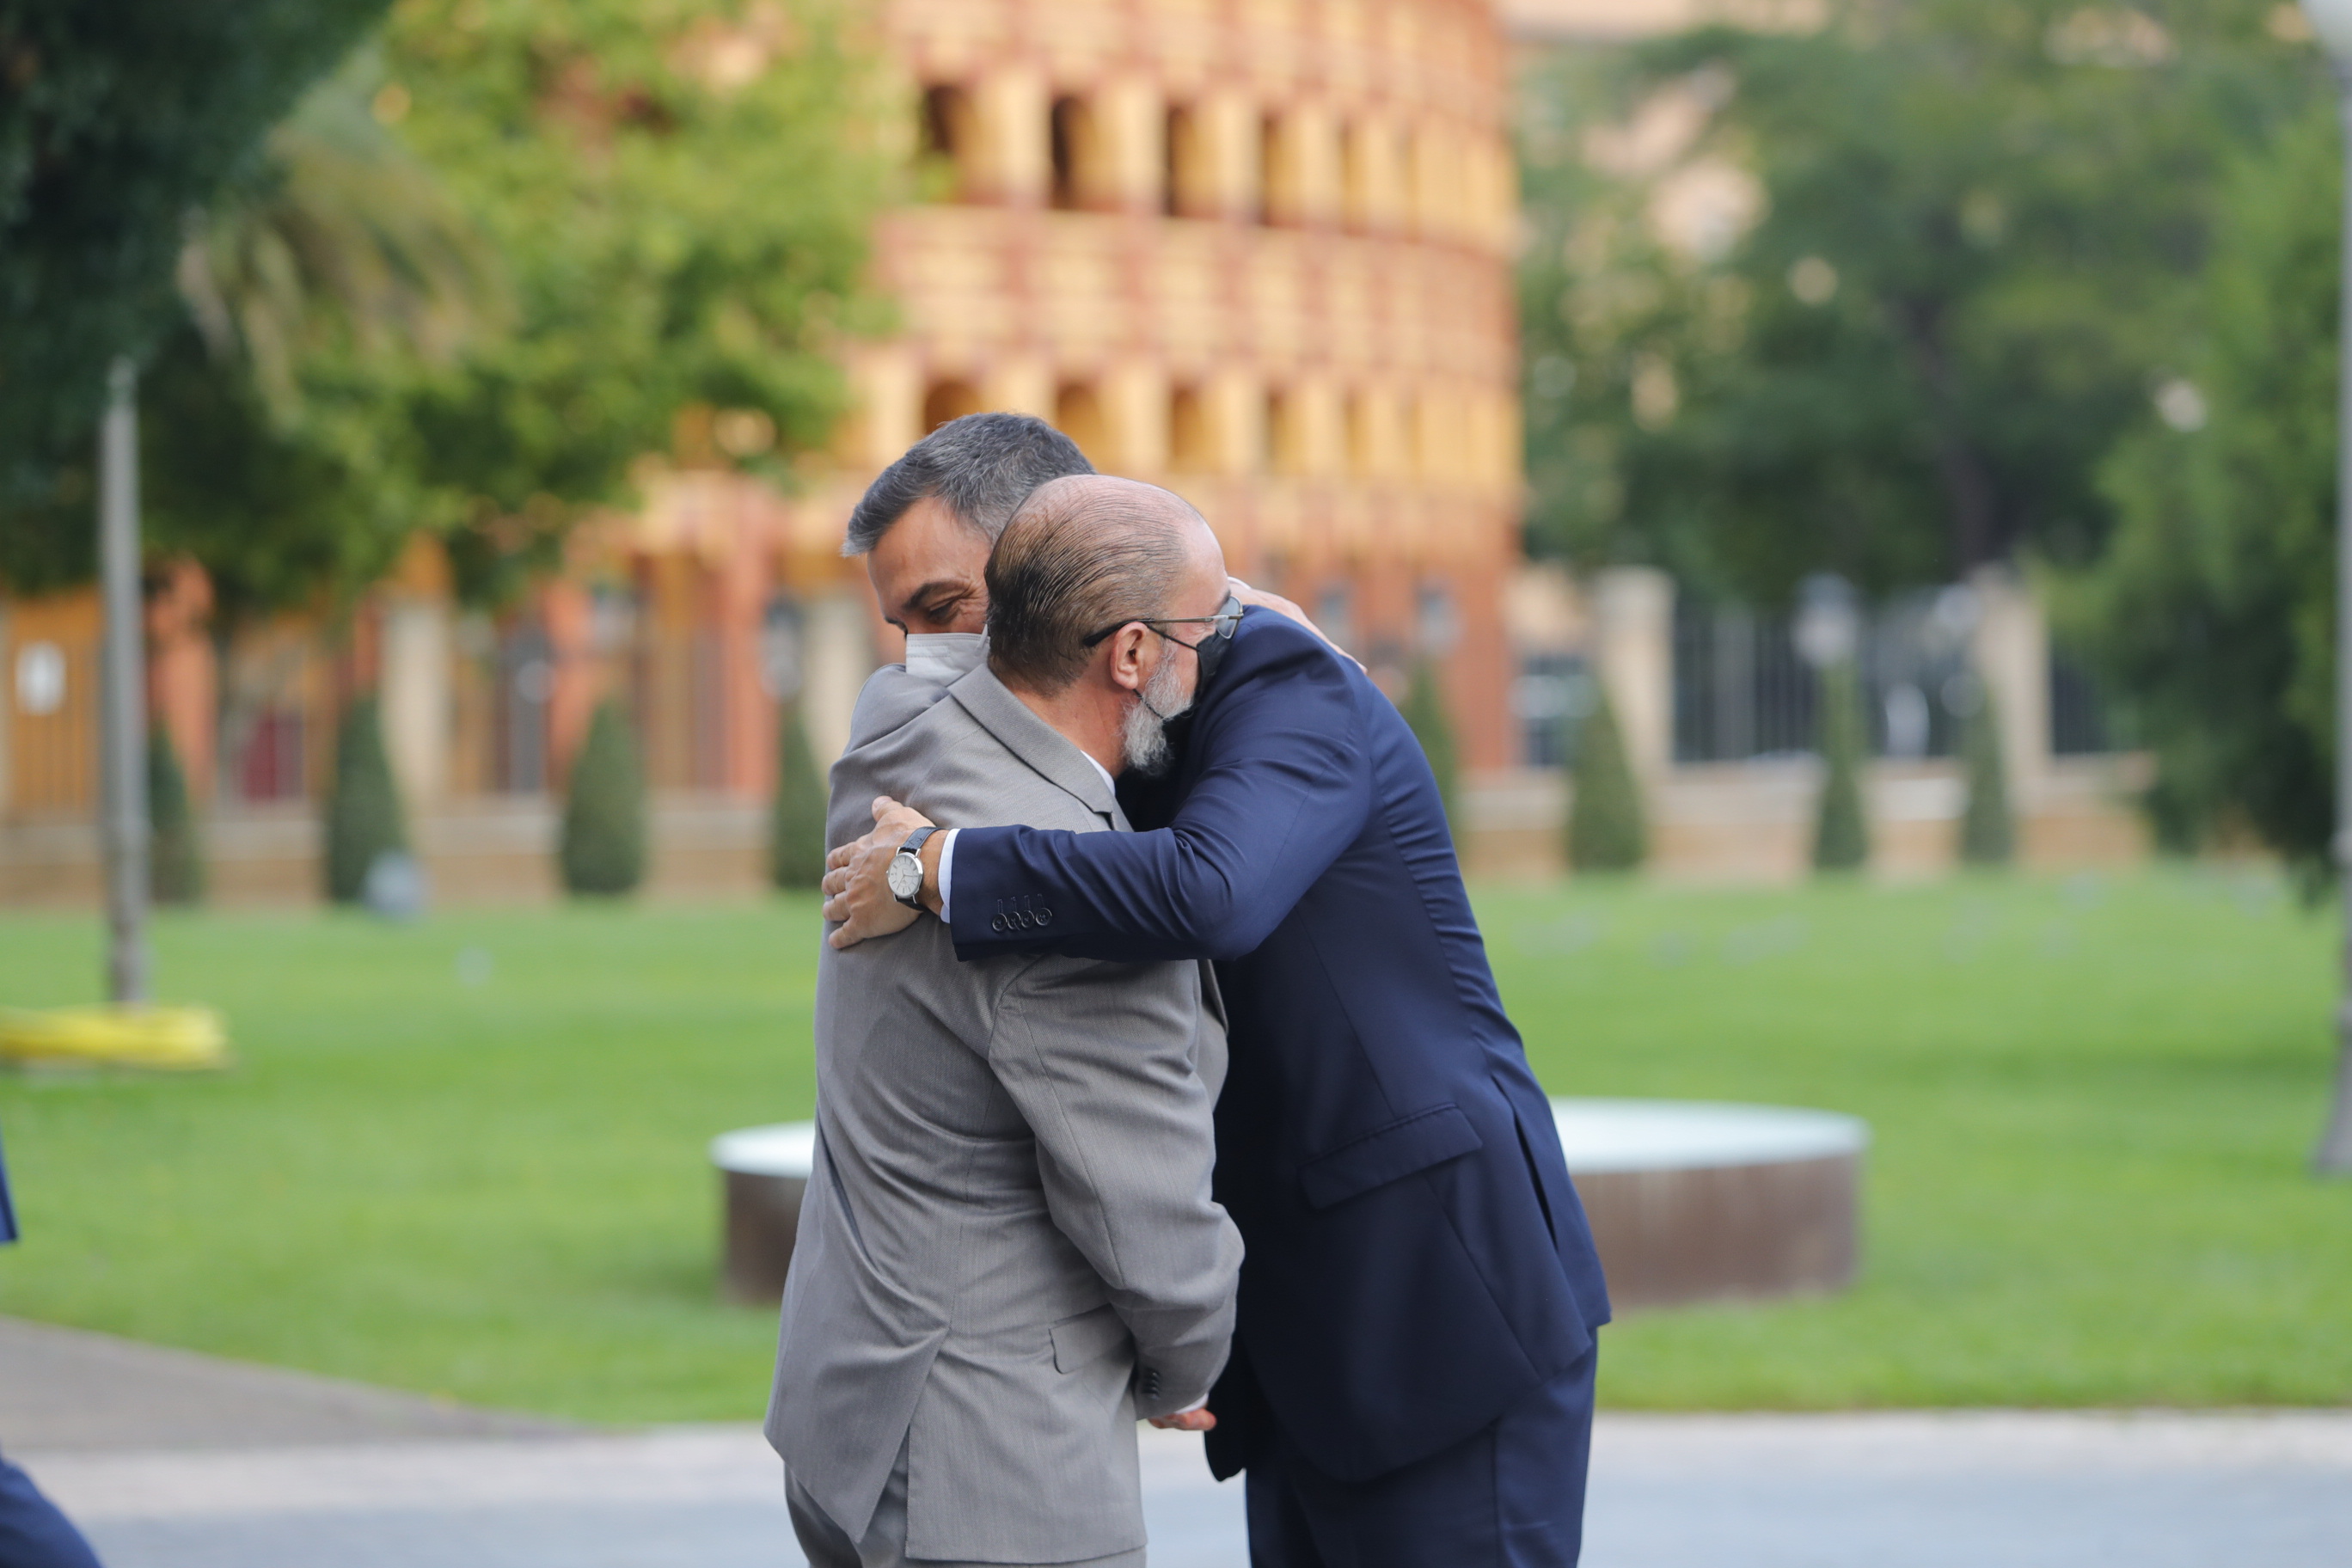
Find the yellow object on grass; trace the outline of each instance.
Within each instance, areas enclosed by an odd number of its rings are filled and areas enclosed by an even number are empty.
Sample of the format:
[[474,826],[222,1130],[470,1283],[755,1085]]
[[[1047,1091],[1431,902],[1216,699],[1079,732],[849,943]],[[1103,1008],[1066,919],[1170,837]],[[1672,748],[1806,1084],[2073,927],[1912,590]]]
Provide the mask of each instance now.
[[197,1070],[226,1065],[226,1037],[222,1017],[213,1009],[186,1006],[92,1006],[39,1011],[0,1009],[0,1060],[51,1065],[116,1065],[171,1070]]

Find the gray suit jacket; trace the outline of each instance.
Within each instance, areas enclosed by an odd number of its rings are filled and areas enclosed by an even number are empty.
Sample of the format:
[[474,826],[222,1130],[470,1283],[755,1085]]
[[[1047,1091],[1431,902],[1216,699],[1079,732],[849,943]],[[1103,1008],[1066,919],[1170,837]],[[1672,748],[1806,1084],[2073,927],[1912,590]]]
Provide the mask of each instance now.
[[[853,1538],[863,1534],[903,1444],[908,1463],[907,1554],[919,1558],[1051,1563],[1115,1554],[1144,1544],[1134,1423],[1202,1400],[1226,1360],[1242,1246],[1237,1231],[1211,1195],[1213,1100],[1223,1077],[1223,1026],[1194,963],[1121,964],[1023,953],[961,965],[941,922],[925,919],[897,938],[821,953],[817,995],[818,1149],[787,1284],[768,1435],[798,1484]],[[830,837],[843,841],[870,827],[870,798],[887,792],[943,822],[1013,822],[1089,832],[1127,827],[1113,794],[1090,763],[982,668],[959,679],[945,695],[897,669],[879,673],[861,698],[851,750],[834,769]]]

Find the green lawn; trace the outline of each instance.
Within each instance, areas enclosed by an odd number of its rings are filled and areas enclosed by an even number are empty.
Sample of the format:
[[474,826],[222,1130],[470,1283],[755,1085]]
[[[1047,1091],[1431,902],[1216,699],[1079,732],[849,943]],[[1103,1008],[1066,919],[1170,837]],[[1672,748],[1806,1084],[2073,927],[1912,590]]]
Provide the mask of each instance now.
[[[1617,1406],[2347,1403],[2352,1387],[2352,1184],[2315,1184],[2303,1165],[2324,1108],[2335,931],[2260,879],[2168,872],[2125,879],[1744,891],[1486,889],[1480,907],[1507,996],[1554,1092],[1751,1100],[1857,1112],[1874,1125],[1864,1283],[1840,1300],[1644,1314],[1608,1332],[1603,1400]],[[0,1310],[515,1407],[607,1419],[748,1418],[763,1402],[773,1315],[715,1303],[716,1189],[703,1151],[713,1131],[809,1112],[814,909],[795,902],[759,908],[456,912],[402,929],[341,915],[212,915],[165,921],[157,935],[163,991],[227,1010],[241,1065],[219,1078],[0,1077],[0,1119],[29,1240],[0,1256]],[[0,1005],[87,1001],[98,973],[94,921],[0,918]]]

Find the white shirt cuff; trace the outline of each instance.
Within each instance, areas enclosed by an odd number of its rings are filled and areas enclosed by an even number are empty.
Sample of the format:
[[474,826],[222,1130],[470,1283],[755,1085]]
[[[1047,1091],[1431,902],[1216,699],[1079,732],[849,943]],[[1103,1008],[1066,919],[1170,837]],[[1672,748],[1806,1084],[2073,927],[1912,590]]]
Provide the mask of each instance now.
[[949,828],[940,833],[940,851],[938,870],[938,880],[940,901],[940,917],[943,922],[950,922],[952,863],[956,837],[960,829]]

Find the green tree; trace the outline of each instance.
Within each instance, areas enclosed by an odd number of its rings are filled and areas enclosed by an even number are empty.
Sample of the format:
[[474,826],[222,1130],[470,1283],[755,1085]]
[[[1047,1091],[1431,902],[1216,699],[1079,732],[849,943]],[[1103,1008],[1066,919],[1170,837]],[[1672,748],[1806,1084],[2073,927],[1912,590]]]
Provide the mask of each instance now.
[[232,184],[191,230],[177,269],[186,319],[163,340],[145,386],[144,457],[150,542],[159,552],[194,555],[212,576],[220,633],[266,613],[345,602],[388,568],[412,533],[460,521],[455,501],[422,483],[417,436],[402,409],[425,378],[451,373],[461,352],[499,335],[510,319],[500,263],[437,175],[401,144],[370,107],[383,87],[378,52],[367,48],[312,90],[268,138],[256,172]]
[[618,896],[635,890],[645,876],[647,836],[646,791],[635,733],[620,701],[610,698],[598,707],[572,772],[562,826],[559,859],[564,887],[574,895]]
[[151,830],[150,882],[152,899],[160,904],[194,905],[203,901],[206,879],[201,837],[184,772],[168,728],[159,724],[151,728],[147,751],[147,780]]
[[346,707],[338,732],[333,785],[326,805],[324,874],[327,896],[335,903],[355,903],[362,897],[369,871],[382,855],[408,848],[404,814],[383,737],[379,703],[373,694],[354,698]]
[[[1588,58],[1534,85],[1528,132],[1528,208],[1537,234],[1522,272],[1535,545],[1588,559],[1652,560],[1709,592],[1780,603],[1806,573],[1834,569],[1873,594],[1946,580],[2023,548],[2061,563],[2094,559],[2114,515],[2098,470],[2115,442],[2147,419],[2149,391],[2178,348],[2177,303],[2215,235],[2212,195],[2230,154],[2328,90],[2314,50],[2271,35],[2267,3],[2204,0],[2102,9],[2062,0],[1846,0],[1813,32],[1750,34],[1716,28],[1652,47],[1608,69]],[[1658,193],[1708,169],[1745,171],[1756,184],[1754,224],[1665,243]],[[1594,140],[1592,130],[1660,92],[1702,127],[1680,153],[1646,155],[1640,137]]]
[[188,216],[255,159],[262,136],[386,9],[386,0],[255,0],[233,5],[192,5],[149,0],[101,5],[68,0],[0,0],[0,577],[24,592],[88,576],[91,569],[89,444],[110,362],[121,353],[142,358],[179,316],[172,279]]
[[[174,197],[140,346],[156,345],[142,423],[153,547],[193,554],[215,575],[224,628],[251,613],[342,599],[381,573],[420,528],[444,536],[467,597],[494,600],[556,561],[562,535],[587,510],[628,500],[636,465],[665,450],[688,463],[740,463],[788,482],[793,458],[823,442],[844,395],[833,353],[843,334],[884,321],[863,290],[864,237],[896,178],[887,127],[902,110],[835,26],[828,0],[744,8],[732,0],[681,0],[653,10],[629,0],[404,0],[382,37],[297,104],[291,88],[249,127],[248,151],[196,195]],[[0,574],[23,590],[88,574],[90,487],[86,411],[1,496]],[[351,28],[308,74],[348,53]],[[8,11],[0,7],[0,68],[9,56]],[[0,231],[0,285],[12,259]]]
[[1415,661],[1402,712],[1420,743],[1435,778],[1450,829],[1458,834],[1459,755],[1439,674],[1433,661],[1425,658]]
[[771,818],[770,869],[772,885],[781,889],[814,889],[821,885],[824,874],[827,847],[824,841],[827,793],[818,769],[797,701],[781,706],[777,724],[779,742],[778,770]]
[[1821,672],[1817,743],[1824,771],[1817,808],[1811,862],[1818,872],[1843,872],[1861,869],[1870,858],[1870,837],[1862,781],[1866,745],[1861,687],[1853,660],[1842,659]]
[[1647,858],[1647,824],[1640,789],[1612,707],[1604,689],[1578,731],[1572,778],[1572,796],[1566,826],[1566,850],[1570,868],[1579,872],[1626,872],[1637,869]]
[[2171,420],[2150,419],[2117,449],[2104,476],[2122,519],[2105,558],[2065,586],[2060,613],[2158,757],[2158,801],[2178,836],[2191,842],[2222,824],[2250,829],[2315,879],[2326,876],[2333,809],[2338,279],[2342,160],[2333,105],[2317,100],[2273,142],[2235,163],[2221,200],[2217,250],[2196,302],[2194,332],[2166,395]]
[[521,573],[551,563],[561,533],[584,510],[625,497],[633,467],[654,452],[690,464],[735,462],[787,480],[791,459],[823,444],[845,398],[834,352],[844,334],[884,324],[864,290],[866,233],[899,181],[885,127],[907,119],[908,106],[885,92],[825,0],[762,8],[719,0],[402,0],[385,34],[383,104],[407,142],[440,174],[504,260],[516,312],[516,330],[465,354],[458,371],[424,384],[402,411],[417,435],[422,477],[457,512],[450,550],[465,592],[494,596]]
[[1970,677],[1976,699],[1964,720],[1962,752],[1967,794],[1958,847],[1959,859],[1965,864],[1979,866],[2007,865],[2015,856],[2015,824],[2010,808],[2000,730],[1995,696],[1980,678]]

